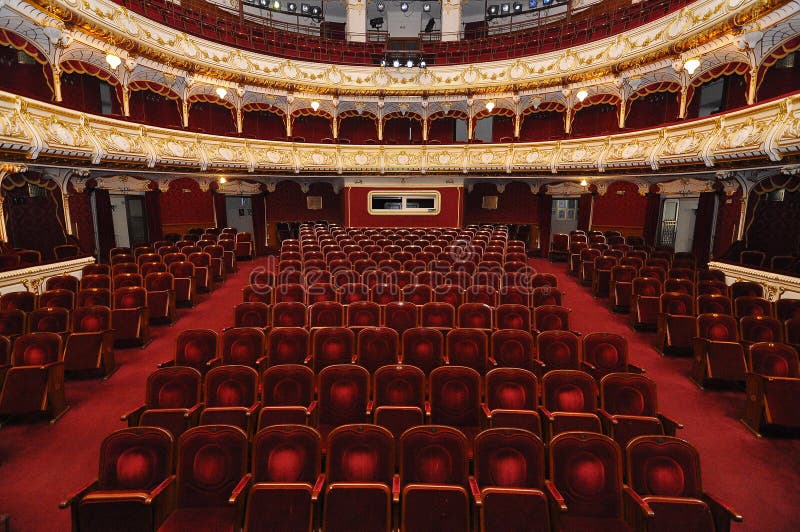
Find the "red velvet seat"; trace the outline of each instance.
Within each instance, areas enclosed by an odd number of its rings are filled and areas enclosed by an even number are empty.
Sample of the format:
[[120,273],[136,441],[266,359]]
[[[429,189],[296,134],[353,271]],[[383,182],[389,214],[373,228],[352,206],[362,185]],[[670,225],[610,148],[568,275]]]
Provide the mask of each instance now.
[[26,312],[32,312],[35,308],[35,296],[34,292],[22,291],[10,292],[5,293],[0,296],[0,311],[19,310]]
[[416,327],[405,330],[402,334],[402,363],[412,365],[419,368],[428,376],[436,368],[442,366],[445,362],[444,339],[442,333],[434,328]]
[[429,390],[430,404],[430,421],[435,425],[445,425],[457,428],[465,435],[469,443],[482,428],[482,378],[474,369],[461,366],[446,366],[434,369],[430,374]]
[[6,310],[0,311],[0,336],[6,337],[12,344],[18,337],[27,331],[26,321],[27,317],[25,312],[16,308],[15,310]]
[[55,333],[40,332],[24,334],[15,340],[11,354],[11,367],[5,369],[0,395],[0,415],[14,416],[35,413],[44,413],[54,422],[64,414],[68,408],[64,393],[64,363],[62,357],[62,337]]
[[631,304],[631,316],[630,320],[633,327],[638,330],[655,330],[657,327],[660,304],[660,297],[663,291],[662,283],[659,279],[652,277],[646,277],[642,276],[634,279],[632,283]]
[[322,443],[320,434],[311,427],[296,425],[280,425],[263,429],[254,437],[251,469],[253,484],[249,491],[244,528],[245,532],[272,532],[278,530],[302,532],[311,532],[317,503],[325,482],[325,475],[321,473],[321,455]]
[[498,300],[501,305],[506,305],[510,304],[517,305],[529,306],[532,298],[532,292],[530,288],[523,284],[515,284],[518,282],[523,282],[525,281],[513,280],[515,281],[506,280],[503,286],[499,291],[499,295]]
[[[48,291],[60,289],[69,291],[76,294],[80,286],[80,282],[78,278],[72,275],[63,274],[48,278],[45,286],[45,290]],[[46,306],[54,306],[52,305],[43,305]]]
[[235,240],[235,255],[237,260],[250,259],[254,258],[255,253],[255,249],[253,241],[253,234],[247,232],[236,233]]
[[173,360],[162,364],[162,366],[181,366],[193,368],[202,374],[204,374],[220,362],[218,355],[218,337],[217,332],[209,329],[188,329],[181,332],[177,337]]
[[308,312],[308,323],[309,327],[340,327],[344,325],[344,308],[342,304],[335,301],[323,301],[309,305]]
[[470,518],[469,514],[468,477],[468,443],[463,434],[455,428],[442,426],[422,426],[410,429],[401,436],[399,455],[400,459],[401,511],[401,530],[413,530],[417,532],[462,532],[469,529]]
[[580,251],[579,260],[580,264],[579,277],[583,285],[591,286],[594,274],[594,260],[597,258],[602,256],[602,252],[598,249],[585,248]]
[[172,274],[167,272],[157,272],[148,274],[144,281],[144,286],[147,291],[147,298],[150,320],[161,320],[170,323],[175,322],[175,310],[176,302],[174,284],[175,280]]
[[261,406],[258,396],[259,375],[257,371],[251,367],[239,365],[222,365],[214,368],[207,373],[204,380],[204,407],[200,417],[199,425],[231,425],[239,428],[249,435],[253,433]]
[[358,282],[356,283],[350,283],[340,286],[338,290],[338,301],[343,304],[346,305],[357,302],[364,302],[369,300],[369,287],[363,283]]
[[242,289],[243,296],[242,299],[243,302],[261,302],[268,305],[272,303],[273,299],[273,287],[269,285],[264,285],[256,286],[251,284]]
[[464,303],[458,309],[458,327],[463,328],[484,329],[488,332],[492,330],[493,326],[493,316],[492,307],[483,303]]
[[421,306],[420,313],[420,324],[424,327],[430,327],[439,329],[445,332],[451,329],[455,326],[455,309],[452,304],[444,302],[429,302]]
[[267,350],[269,365],[273,366],[281,364],[303,364],[306,360],[311,361],[309,346],[309,334],[307,330],[301,327],[274,327],[270,330],[267,342]]
[[732,316],[719,314],[700,314],[697,318],[697,334],[692,343],[694,356],[692,370],[690,376],[700,387],[709,379],[717,379],[723,381],[736,382],[745,381],[746,365],[745,356],[742,346],[739,342],[738,324]]
[[576,370],[581,369],[582,356],[581,351],[581,342],[577,335],[569,331],[552,330],[542,332],[536,336],[536,355],[537,371],[541,376],[551,370],[568,369]]
[[796,349],[786,344],[769,342],[759,342],[751,345],[748,352],[746,384],[746,400],[742,422],[758,436],[766,428],[780,427],[791,429],[800,429],[800,411],[797,407],[796,399],[800,390],[800,372],[798,368],[798,355]]
[[454,309],[458,307],[464,302],[464,289],[457,285],[449,284],[439,284],[434,289],[434,302],[450,304]]
[[386,304],[384,310],[384,325],[395,330],[401,335],[408,329],[416,327],[418,323],[418,309],[417,305],[407,302],[392,301]]
[[619,444],[621,449],[625,449],[628,442],[637,436],[651,434],[663,434],[674,436],[677,429],[682,428],[681,424],[660,413],[658,407],[656,384],[653,380],[643,375],[626,373],[613,373],[605,376],[600,383],[600,413],[605,425],[605,432]]
[[135,343],[144,347],[149,341],[149,314],[147,292],[143,287],[124,287],[115,290],[113,294],[113,302],[112,321],[115,332],[115,344],[124,344]]
[[776,311],[775,316],[782,322],[784,322],[789,319],[800,317],[800,299],[790,299],[782,298],[775,303]]
[[738,297],[764,297],[764,289],[762,285],[753,281],[736,281],[730,287],[730,298],[735,301]]
[[101,264],[95,263],[93,264],[88,264],[83,267],[81,271],[83,276],[95,274],[110,275],[111,273],[111,267],[107,264]]
[[726,295],[716,294],[702,294],[697,296],[696,300],[697,314],[713,313],[720,314],[726,314],[733,315],[733,309],[731,301]]
[[307,318],[306,307],[302,302],[279,302],[274,305],[272,311],[272,327],[305,327]]
[[442,284],[443,284],[444,276],[441,272],[435,271],[427,270],[417,274],[417,283],[420,284],[429,286],[433,288]]
[[592,282],[592,292],[594,296],[603,298],[608,297],[609,293],[611,274],[613,268],[617,266],[618,260],[612,256],[601,256],[594,259]]
[[540,286],[533,289],[532,294],[532,306],[537,307],[545,305],[552,305],[561,306],[563,293],[557,288],[549,286]]
[[741,317],[739,321],[740,327],[740,341],[746,345],[751,343],[760,342],[783,342],[783,324],[774,318],[763,316],[749,316]]
[[482,432],[475,439],[474,446],[475,482],[477,490],[473,492],[481,530],[523,530],[533,532],[550,532],[548,503],[545,493],[545,459],[544,446],[540,438],[523,430],[511,428],[497,428]]
[[540,417],[537,411],[538,403],[538,382],[536,376],[530,371],[518,368],[496,368],[486,373],[485,384],[485,401],[484,414],[491,427],[519,428],[527,430],[538,436],[542,434]]
[[395,330],[387,327],[366,327],[358,331],[356,346],[356,362],[361,366],[367,369],[371,374],[384,365],[393,365],[399,362],[400,347],[399,336]]
[[103,376],[109,376],[116,368],[113,348],[114,336],[112,328],[112,321],[111,310],[104,306],[93,306],[89,307],[79,307],[72,313],[72,331],[66,339],[63,359],[66,371],[95,370],[101,370]]
[[355,530],[390,531],[392,520],[392,489],[395,464],[394,439],[390,431],[380,426],[355,424],[338,427],[329,434],[327,444],[325,501],[322,528],[328,532],[349,532]]
[[318,373],[318,428],[325,442],[330,431],[339,426],[354,423],[363,423],[367,421],[367,408],[370,395],[370,377],[367,370],[358,365],[348,364],[339,364],[326,367]]
[[375,424],[385,427],[392,433],[398,443],[405,429],[424,424],[425,375],[421,370],[413,366],[396,364],[382,366],[375,371],[373,382],[374,404],[374,420]]
[[100,448],[99,473],[96,479],[60,503],[62,509],[70,508],[71,514],[72,530],[91,532],[104,532],[108,530],[154,530],[159,526],[169,510],[175,481],[173,460],[174,442],[172,437],[166,430],[156,427],[138,427],[116,430],[104,439]]
[[461,304],[483,304],[492,307],[497,305],[499,298],[497,289],[492,286],[486,285],[476,285],[474,284],[465,290],[465,303]]
[[596,413],[597,409],[598,386],[592,376],[582,371],[563,369],[548,371],[541,380],[542,396],[542,403],[540,410],[543,417],[543,423],[546,427],[546,442],[561,433],[571,431],[578,431],[602,433],[601,423]]
[[501,304],[496,308],[495,315],[495,324],[498,329],[516,329],[528,332],[531,332],[531,316],[529,307],[521,304]]
[[110,263],[112,267],[112,272],[114,266],[120,264],[127,263],[131,263],[136,264],[136,260],[132,253],[120,253],[110,256]]
[[553,521],[553,530],[564,531],[608,531],[620,532],[633,530],[625,520],[624,510],[626,499],[632,496],[623,484],[621,452],[617,444],[606,436],[599,434],[570,432],[558,435],[550,442],[549,467],[551,480],[546,482]]
[[297,364],[282,364],[268,368],[263,374],[261,382],[261,400],[262,406],[258,421],[258,431],[268,426],[286,424],[311,424],[312,418],[316,412],[316,403],[314,399],[314,373],[309,367]]
[[174,252],[170,253],[163,254],[162,260],[165,265],[169,268],[173,263],[178,262],[187,262],[187,257],[185,253],[179,252]]
[[572,310],[568,308],[556,305],[542,305],[534,309],[533,322],[533,326],[535,334],[547,331],[570,331],[570,315]]
[[660,310],[657,323],[657,336],[656,345],[661,352],[665,354],[690,352],[691,347],[691,340],[694,336],[696,331],[696,321],[694,313],[694,301],[691,295],[685,293],[667,292],[660,296]]
[[98,305],[111,307],[112,303],[111,291],[104,288],[87,288],[85,289],[80,289],[77,294],[76,301],[76,307]]
[[402,300],[420,306],[433,301],[433,290],[430,286],[421,284],[408,284],[402,287]]
[[627,339],[621,335],[613,333],[597,332],[588,334],[582,338],[582,368],[599,381],[607,374],[620,372],[625,373],[631,372],[636,373],[643,373],[642,369],[630,363]]
[[320,327],[311,330],[311,351],[315,373],[319,374],[320,371],[326,367],[337,364],[347,364],[352,363],[355,357],[355,336],[352,330],[342,327]]
[[251,476],[248,472],[248,443],[246,434],[238,428],[225,425],[211,425],[193,428],[182,434],[178,442],[176,479],[177,493],[176,507],[159,528],[159,532],[182,532],[187,530],[217,532],[238,530],[242,524],[247,489]]
[[709,280],[700,280],[696,287],[698,295],[709,294],[715,294],[724,296],[728,296],[730,290],[724,280],[707,279]]
[[730,507],[704,491],[702,487],[699,453],[691,444],[678,438],[661,436],[641,436],[631,441],[627,448],[627,477],[631,488],[642,500],[631,506],[638,510],[635,521],[638,525],[657,532],[677,530],[730,530],[731,522],[741,522],[743,517]]
[[57,333],[65,337],[69,334],[70,328],[70,314],[67,309],[56,307],[52,308],[49,307],[45,308],[40,308],[28,313],[27,317],[28,331],[32,333],[39,332],[46,332]]
[[262,329],[254,327],[235,327],[224,331],[221,336],[219,354],[222,365],[242,365],[252,367],[260,373],[266,366],[267,362],[266,349],[266,336]]
[[784,335],[785,341],[796,349],[800,349],[800,317],[796,317],[786,320],[784,323],[785,330]]
[[389,277],[388,273],[378,270],[374,269],[372,270],[368,270],[362,273],[361,278],[361,282],[367,285],[371,289],[378,284],[389,284]]
[[772,303],[765,298],[754,296],[742,296],[734,299],[734,316],[737,318],[741,318],[745,316],[756,316],[773,317],[773,312]]
[[551,241],[549,255],[550,261],[553,262],[567,260],[569,256],[569,248],[570,238],[568,234],[560,233],[553,233]]
[[306,289],[300,283],[288,283],[286,284],[278,284],[273,291],[274,303],[293,302],[306,303]]
[[336,302],[338,294],[336,289],[332,284],[320,282],[315,282],[315,283],[308,285],[306,289],[307,304],[312,305],[316,303],[327,302]]
[[184,432],[197,424],[201,407],[201,375],[197,370],[187,367],[174,366],[161,368],[156,370],[148,376],[147,380],[144,405],[122,416],[121,420],[127,422],[129,427],[144,426],[157,426],[163,428],[171,433],[173,437],[178,437]]
[[234,308],[234,327],[250,327],[265,328],[269,327],[270,321],[270,308],[266,303],[260,302],[247,302],[237,304]]
[[491,347],[490,351],[492,359],[500,367],[513,367],[525,369],[532,369],[534,356],[534,339],[530,332],[514,329],[501,329],[494,332],[491,337]]
[[203,253],[206,253],[211,259],[211,273],[213,281],[218,282],[224,281],[226,272],[225,263],[225,251],[223,247],[215,244],[209,244],[202,248]]
[[401,293],[399,287],[393,284],[379,283],[372,286],[370,290],[370,301],[377,303],[380,305],[387,305],[391,303],[399,302],[401,299]]
[[115,290],[122,287],[143,286],[143,277],[138,273],[121,273],[113,276],[112,281],[112,285]]
[[187,260],[195,266],[194,271],[194,275],[196,291],[201,292],[209,292],[214,290],[214,275],[212,261],[212,257],[207,253],[197,251],[189,254]]
[[488,348],[488,336],[487,331],[481,329],[471,328],[460,328],[450,330],[447,334],[445,340],[446,349],[445,350],[447,364],[459,366],[464,366],[472,368],[482,375],[489,369]]
[[162,263],[147,263],[142,265],[140,269],[140,273],[144,279],[151,273],[156,273],[167,272],[167,266]]
[[188,304],[190,307],[194,305],[196,294],[196,289],[195,268],[193,263],[186,261],[177,261],[169,264],[169,272],[174,276],[174,284],[176,295],[176,304]]

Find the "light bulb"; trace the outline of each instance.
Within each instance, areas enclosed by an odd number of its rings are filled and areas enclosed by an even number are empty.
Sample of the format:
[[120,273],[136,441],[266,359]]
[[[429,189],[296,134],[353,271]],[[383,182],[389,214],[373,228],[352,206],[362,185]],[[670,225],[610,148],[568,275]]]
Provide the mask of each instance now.
[[588,96],[588,92],[584,89],[582,89],[576,93],[576,97],[581,103]]
[[580,182],[580,185],[584,187],[588,186],[588,181],[586,179],[582,179]]
[[487,102],[485,106],[487,111],[490,112],[494,109],[495,105],[494,101],[491,100]]
[[221,184],[225,184],[227,181],[225,177],[220,177],[219,179],[219,183]]
[[684,64],[684,68],[688,73],[689,75],[693,75],[694,73],[700,65],[700,58],[689,58]]
[[228,90],[223,87],[218,87],[214,90],[220,99],[225,99]]
[[320,104],[317,100],[313,100],[311,103],[311,107],[315,112],[319,109],[320,105]]
[[112,69],[116,69],[121,63],[122,61],[120,57],[114,54],[110,53],[106,55],[106,61]]

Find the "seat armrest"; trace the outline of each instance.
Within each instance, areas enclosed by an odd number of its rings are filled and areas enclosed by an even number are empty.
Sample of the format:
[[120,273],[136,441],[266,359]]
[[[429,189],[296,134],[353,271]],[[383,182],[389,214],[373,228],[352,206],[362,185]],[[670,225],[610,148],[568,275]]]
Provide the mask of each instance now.
[[554,422],[554,417],[552,413],[546,408],[543,406],[539,406],[538,408],[542,415],[547,418],[550,422]]
[[627,364],[628,368],[628,372],[632,373],[641,374],[645,374],[646,370],[640,366],[629,363]]
[[618,422],[615,418],[614,416],[613,416],[605,410],[601,408],[597,410],[597,414],[602,418],[608,423],[613,425],[614,424],[618,424]]
[[400,487],[401,487],[399,474],[394,474],[392,481],[392,499],[394,503],[398,503],[400,498]]
[[235,505],[239,503],[239,500],[243,493],[245,493],[249,487],[250,482],[252,478],[252,473],[247,473],[242,477],[237,485],[233,490],[229,498],[228,503],[232,505]]
[[[119,420],[129,422],[129,426],[136,426],[141,415],[146,409],[146,405],[143,405],[121,416]],[[133,423],[133,425],[130,424]]]
[[491,366],[496,367],[498,366],[498,364],[495,358],[489,355],[488,360]]
[[644,513],[647,518],[653,518],[655,515],[653,511],[645,501],[632,489],[628,485],[623,485],[623,489],[626,499],[632,501],[630,502],[634,504]]
[[597,370],[596,366],[586,361],[581,361],[580,364],[590,372],[593,372]]
[[310,354],[309,353],[303,361],[303,365],[307,365],[313,360],[313,356]]
[[736,522],[743,522],[743,516],[737,512],[731,507],[718,499],[709,493],[705,492],[703,495],[703,500],[708,504],[712,511],[712,513],[715,517],[719,514],[721,514]]
[[312,501],[316,502],[319,498],[319,496],[324,486],[326,477],[324,473],[318,476],[312,490]]
[[168,360],[157,365],[157,368],[174,367],[176,364],[174,360]]
[[199,414],[199,412],[203,409],[204,405],[205,404],[201,402],[196,404],[187,410],[185,414],[184,413],[184,418],[190,418]]
[[150,492],[145,500],[145,504],[150,504],[162,493],[170,487],[174,483],[176,479],[176,475],[171,475],[166,478],[157,486]]
[[374,400],[369,400],[367,403],[366,412],[366,416],[371,416],[374,406]]
[[430,419],[431,415],[431,405],[429,401],[425,401],[424,405],[425,417],[426,419]]
[[222,358],[220,357],[215,357],[206,362],[206,366],[209,368],[213,368],[221,365],[222,363]]
[[552,503],[556,505],[561,513],[565,513],[569,510],[563,497],[553,483],[549,480],[545,480],[545,486],[548,497]]
[[309,405],[307,409],[307,416],[311,416],[316,409],[318,402],[317,400],[313,400]]
[[469,485],[471,492],[475,505],[479,507],[482,506],[482,495],[480,489],[476,480],[474,476],[469,476]]
[[96,479],[91,481],[59,503],[59,509],[65,509],[69,507],[74,503],[79,501],[84,495],[95,488],[98,484],[98,480]]
[[482,411],[484,416],[486,420],[490,422],[492,418],[491,410],[489,409],[487,404],[485,403],[481,403]]
[[246,416],[251,417],[252,417],[255,413],[260,411],[262,407],[262,405],[261,401],[256,401],[252,406],[247,408],[246,412]]
[[671,418],[661,413],[657,413],[657,417],[661,422],[667,435],[674,434],[677,429],[683,429],[684,425]]

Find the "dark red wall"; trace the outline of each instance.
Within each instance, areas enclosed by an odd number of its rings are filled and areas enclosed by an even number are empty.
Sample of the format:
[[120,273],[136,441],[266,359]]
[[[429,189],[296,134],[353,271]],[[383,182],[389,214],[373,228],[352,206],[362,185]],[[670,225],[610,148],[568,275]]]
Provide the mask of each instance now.
[[248,111],[243,113],[243,135],[248,137],[266,140],[286,140],[286,130],[283,118],[278,114],[262,110],[257,111]]
[[307,142],[320,142],[325,138],[333,138],[331,119],[325,116],[309,115],[299,116],[294,118],[292,124],[292,136],[302,137]]
[[564,129],[564,113],[553,111],[546,111],[529,114],[523,117],[520,128],[520,140],[525,141],[540,141],[563,138],[565,136]]
[[[538,214],[537,210],[538,202],[537,196],[532,193],[528,184],[521,182],[512,182],[507,184],[502,194],[498,193],[495,184],[486,182],[474,183],[472,191],[465,194],[464,220],[466,224],[485,223],[500,223],[533,224],[538,223]],[[498,195],[498,210],[487,210],[482,208],[482,196],[493,196]]]
[[[42,65],[38,63],[32,64],[18,64],[18,53],[23,53],[10,46],[0,46],[0,66],[3,70],[3,74],[0,78],[0,89],[48,102],[52,100],[52,93],[47,83]],[[44,68],[49,68],[46,64]]]
[[68,201],[70,217],[76,238],[81,249],[84,253],[93,254],[95,249],[94,223],[91,208],[91,199],[89,194],[85,192],[81,193],[76,190],[70,181],[68,187],[69,201]]
[[[310,221],[321,220],[338,223],[342,223],[342,202],[341,195],[335,194],[332,186],[328,183],[311,183],[308,194],[303,193],[300,184],[294,181],[282,181],[277,183],[275,191],[267,195],[266,218],[268,222]],[[307,210],[306,196],[322,196],[322,210]]]
[[628,115],[625,123],[626,129],[640,129],[652,127],[661,124],[676,121],[679,113],[679,95],[676,93],[664,91],[649,94],[639,98],[628,104],[630,106]]
[[181,128],[182,124],[180,110],[181,102],[177,100],[173,100],[161,95],[148,90],[140,90],[130,92],[129,102],[130,116],[131,120],[163,127],[176,128]]
[[204,133],[224,135],[237,135],[235,118],[230,108],[211,102],[206,102],[196,101],[191,103],[189,110],[188,130]]
[[575,112],[572,123],[572,136],[590,136],[614,133],[619,131],[618,124],[618,110],[617,106],[609,104],[598,104],[585,107]]
[[165,233],[172,232],[170,226],[183,225],[203,227],[212,227],[214,223],[213,202],[210,192],[201,190],[199,183],[190,178],[180,178],[170,182],[168,192],[162,192],[160,197],[162,224]]
[[462,187],[420,187],[421,190],[437,190],[441,197],[440,213],[436,215],[400,215],[396,216],[382,215],[371,215],[368,211],[368,195],[370,191],[397,190],[397,188],[359,187],[347,187],[345,193],[346,225],[354,227],[373,227],[377,226],[400,227],[458,227],[462,225],[463,217],[462,209],[463,191]]
[[[639,194],[637,184],[629,182],[618,181],[610,184],[604,195],[598,195],[594,198],[592,218],[592,229],[598,227],[600,231],[604,228],[619,228],[624,233],[633,233],[640,234],[645,222],[646,200],[645,196]],[[624,196],[617,193],[624,190]],[[629,231],[622,230],[628,228],[632,229]]]
[[742,200],[742,191],[740,189],[730,196],[723,196],[720,201],[717,216],[716,234],[714,240],[712,258],[718,258],[723,256],[731,245],[736,239],[741,212]]
[[372,118],[363,116],[350,116],[342,119],[339,125],[338,135],[339,139],[345,139],[349,140],[351,144],[363,144],[369,140],[377,143],[378,138],[376,121]]

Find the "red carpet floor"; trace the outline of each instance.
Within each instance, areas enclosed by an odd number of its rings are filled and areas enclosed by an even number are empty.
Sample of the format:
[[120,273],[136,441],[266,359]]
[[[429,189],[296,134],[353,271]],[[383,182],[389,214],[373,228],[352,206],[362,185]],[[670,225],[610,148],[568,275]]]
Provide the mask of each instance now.
[[[10,513],[12,531],[49,532],[69,530],[69,511],[58,509],[58,502],[96,476],[100,442],[113,430],[124,427],[118,416],[143,403],[145,378],[159,362],[170,359],[178,332],[188,328],[211,328],[218,331],[232,324],[233,306],[239,301],[252,263],[243,263],[239,273],[231,277],[211,295],[201,296],[200,303],[192,310],[179,310],[179,318],[173,327],[156,327],[152,329],[153,340],[146,350],[132,349],[116,351],[120,368],[110,380],[69,381],[66,388],[67,398],[72,407],[58,423],[11,424],[0,429],[0,513]],[[559,284],[566,292],[565,304],[573,309],[573,328],[584,333],[599,331],[617,332],[629,338],[632,361],[646,368],[648,373],[658,384],[660,409],[686,425],[679,435],[693,443],[701,452],[705,489],[726,501],[745,516],[745,523],[735,526],[734,531],[795,531],[800,523],[800,440],[756,439],[738,420],[744,401],[743,393],[698,390],[688,379],[689,359],[661,358],[651,346],[654,335],[634,332],[627,325],[626,316],[612,314],[603,301],[594,300],[588,290],[566,275],[564,265],[535,259],[531,264],[541,271],[559,275]]]

